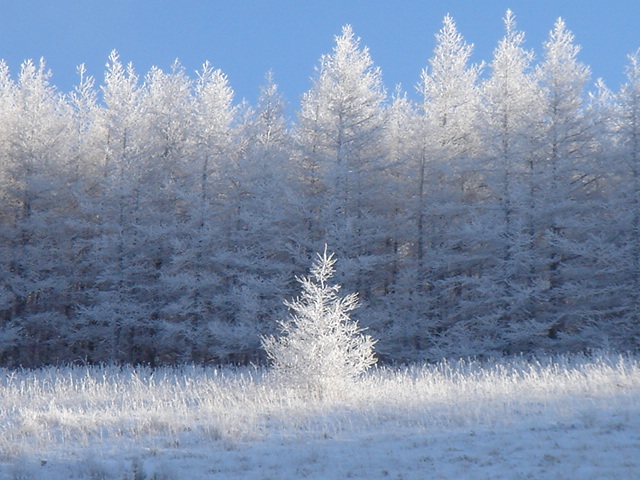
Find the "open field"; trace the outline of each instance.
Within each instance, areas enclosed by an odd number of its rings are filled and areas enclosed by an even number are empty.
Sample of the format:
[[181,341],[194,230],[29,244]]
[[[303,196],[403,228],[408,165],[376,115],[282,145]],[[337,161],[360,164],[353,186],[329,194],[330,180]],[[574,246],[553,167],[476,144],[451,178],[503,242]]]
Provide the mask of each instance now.
[[583,356],[533,360],[514,358],[484,363],[465,361],[411,367],[374,369],[349,390],[314,396],[277,383],[263,369],[222,369],[191,367],[158,369],[106,367],[53,368],[33,371],[0,370],[0,480],[117,479],[137,480],[330,478],[393,479],[575,479],[640,479],[640,359],[604,354],[590,357]]

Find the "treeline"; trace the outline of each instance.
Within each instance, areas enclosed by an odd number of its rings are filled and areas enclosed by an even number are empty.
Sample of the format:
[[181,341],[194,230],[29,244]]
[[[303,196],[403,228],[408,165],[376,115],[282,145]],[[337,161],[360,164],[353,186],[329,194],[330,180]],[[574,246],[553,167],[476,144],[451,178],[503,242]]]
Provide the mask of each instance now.
[[261,361],[260,335],[273,333],[286,311],[282,301],[298,295],[296,277],[303,275],[326,243],[339,259],[336,282],[360,294],[363,305],[353,316],[377,339],[380,358],[397,361],[545,350],[636,349],[640,340],[640,55],[630,55],[626,83],[619,92],[610,92],[600,81],[590,94],[590,70],[578,60],[579,47],[561,19],[555,24],[538,60],[526,47],[511,12],[505,16],[506,32],[488,65],[470,65],[472,47],[463,40],[450,16],[445,18],[434,53],[419,81],[420,102],[411,101],[401,90],[389,95],[369,54],[348,25],[337,38],[333,52],[322,57],[313,86],[303,98],[294,121],[287,120],[285,103],[270,74],[256,105],[236,104],[227,77],[208,63],[191,79],[177,63],[168,73],[155,67],[142,79],[113,52],[100,87],[81,67],[78,87],[70,95],[57,92],[44,65],[26,61],[14,79],[5,63],[0,64],[0,364],[8,366],[74,362],[112,362],[156,364]]

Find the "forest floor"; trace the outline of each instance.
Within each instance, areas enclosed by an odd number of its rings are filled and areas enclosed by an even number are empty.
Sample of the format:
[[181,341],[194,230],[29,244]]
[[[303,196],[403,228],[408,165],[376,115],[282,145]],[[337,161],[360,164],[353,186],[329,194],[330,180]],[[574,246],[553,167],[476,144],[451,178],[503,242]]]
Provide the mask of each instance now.
[[543,479],[640,479],[640,359],[624,356],[604,355],[593,357],[565,357],[533,361],[519,358],[486,363],[459,362],[394,369],[374,369],[350,390],[317,399],[277,384],[261,369],[232,370],[191,367],[158,370],[110,367],[99,367],[21,371],[0,370],[0,480],[116,479],[121,480],[241,479]]

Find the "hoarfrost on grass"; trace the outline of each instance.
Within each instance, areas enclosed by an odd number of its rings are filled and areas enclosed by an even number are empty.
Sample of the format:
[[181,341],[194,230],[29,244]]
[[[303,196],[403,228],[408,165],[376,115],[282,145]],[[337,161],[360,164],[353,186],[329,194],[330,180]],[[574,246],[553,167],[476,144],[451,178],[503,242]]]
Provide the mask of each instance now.
[[556,478],[629,478],[640,474],[640,462],[636,460],[640,445],[640,361],[634,357],[602,355],[592,357],[578,356],[536,360],[519,358],[490,362],[460,361],[399,368],[374,368],[340,396],[311,397],[287,384],[275,384],[263,369],[165,368],[80,367],[0,371],[0,479],[117,478],[177,479],[195,475],[208,478],[327,478],[422,478],[427,471],[434,478],[523,478],[550,475]]

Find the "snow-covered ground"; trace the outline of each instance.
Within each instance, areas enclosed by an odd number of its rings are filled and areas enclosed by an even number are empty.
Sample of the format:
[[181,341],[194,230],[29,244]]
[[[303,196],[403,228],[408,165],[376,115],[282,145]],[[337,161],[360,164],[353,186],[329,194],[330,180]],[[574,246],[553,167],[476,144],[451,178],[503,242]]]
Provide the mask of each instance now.
[[0,480],[116,479],[121,480],[236,479],[603,479],[640,479],[640,359],[601,354],[597,356],[547,359],[534,362],[519,358],[489,363],[459,362],[398,369],[374,369],[354,388],[319,397],[278,385],[261,369],[225,370],[191,367],[158,370],[108,367],[16,371],[0,370]]

